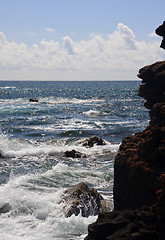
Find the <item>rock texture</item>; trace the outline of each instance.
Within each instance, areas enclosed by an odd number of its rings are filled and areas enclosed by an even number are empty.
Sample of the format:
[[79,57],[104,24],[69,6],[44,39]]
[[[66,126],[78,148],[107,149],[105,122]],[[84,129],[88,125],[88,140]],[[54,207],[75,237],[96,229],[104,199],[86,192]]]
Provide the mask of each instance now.
[[92,147],[95,145],[93,144],[100,145],[106,145],[105,141],[103,139],[96,136],[94,136],[90,137],[90,138],[85,140],[83,144],[83,146],[88,147]]
[[139,72],[138,77],[142,79],[142,85],[140,85],[139,91],[138,95],[145,98],[146,100],[145,107],[149,109],[152,109],[153,105],[157,103],[160,103],[165,102],[165,96],[164,92],[165,86],[165,78],[164,80],[165,72],[165,61],[159,61],[161,62],[157,62],[151,65],[146,66],[139,70]]
[[74,150],[68,151],[67,151],[64,153],[65,157],[78,158],[86,158],[86,155],[77,151],[73,149]]
[[10,204],[5,202],[1,202],[0,205],[0,214],[6,213],[10,211],[11,209],[11,205]]
[[149,114],[151,120],[149,125],[144,131],[123,139],[120,150],[115,159],[114,168],[114,212],[100,214],[96,223],[89,225],[87,240],[94,240],[98,239],[107,240],[113,239],[132,240],[165,240],[165,61],[160,61],[140,69],[138,77],[142,79],[142,85],[140,86],[138,95],[146,99],[145,106],[150,110]]
[[100,211],[101,207],[101,202],[103,199],[103,197],[93,188],[89,187],[84,183],[80,183],[75,186],[67,189],[64,193],[64,195],[62,201],[65,202],[66,207],[64,209],[64,213],[66,217],[70,217],[71,215],[75,214],[76,216],[81,213],[83,217],[88,217],[91,215],[98,215]]
[[100,214],[96,222],[96,223],[89,225],[88,231],[89,233],[85,240],[140,240],[155,240],[160,239],[160,234],[159,236],[158,230],[153,223],[155,223],[157,220],[154,213],[151,211],[147,210],[143,209],[145,210],[139,210],[133,211],[129,210],[119,211],[113,211],[108,213]]

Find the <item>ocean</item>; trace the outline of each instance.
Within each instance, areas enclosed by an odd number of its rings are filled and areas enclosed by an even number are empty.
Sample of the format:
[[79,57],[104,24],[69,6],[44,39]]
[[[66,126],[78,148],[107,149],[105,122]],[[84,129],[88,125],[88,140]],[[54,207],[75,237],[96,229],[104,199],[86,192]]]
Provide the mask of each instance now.
[[[98,216],[92,216],[85,218],[80,215],[65,218],[63,211],[63,204],[59,202],[65,189],[75,185],[80,182],[84,182],[89,186],[94,188],[107,200],[110,202],[113,209],[113,169],[114,159],[123,138],[143,130],[148,124],[149,119],[148,112],[144,107],[144,100],[137,95],[140,82],[136,81],[58,81],[0,81],[0,152],[3,157],[0,158],[0,207],[5,203],[9,203],[11,207],[9,211],[0,215],[0,240],[7,240],[82,240],[86,236],[88,225],[96,220]],[[81,142],[94,135],[101,137],[106,143],[106,145],[100,146],[95,145],[91,148],[83,146]],[[86,158],[66,158],[64,154],[66,150],[71,150],[74,149],[86,155]],[[29,98],[37,98],[38,102],[30,102]]]

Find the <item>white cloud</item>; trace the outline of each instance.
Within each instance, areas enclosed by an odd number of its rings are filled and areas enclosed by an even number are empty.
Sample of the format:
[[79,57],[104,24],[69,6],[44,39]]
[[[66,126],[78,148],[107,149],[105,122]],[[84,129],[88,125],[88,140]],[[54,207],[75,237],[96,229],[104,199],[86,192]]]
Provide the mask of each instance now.
[[87,41],[73,41],[71,37],[67,36],[63,37],[63,46],[58,42],[53,40],[49,41],[42,40],[39,44],[35,44],[30,47],[23,43],[19,44],[8,41],[3,33],[0,33],[0,73],[1,79],[10,79],[14,78],[17,79],[21,78],[26,79],[26,78],[47,80],[48,78],[52,80],[67,79],[74,80],[78,79],[81,80],[88,79],[86,80],[94,79],[98,80],[119,79],[135,79],[138,72],[138,69],[147,64],[150,64],[156,61],[164,59],[164,51],[159,48],[160,42],[155,41],[151,42],[137,41],[134,34],[130,28],[122,23],[119,23],[115,31],[106,37],[99,35],[92,35],[91,39]]
[[55,29],[47,27],[46,29],[45,27],[45,31],[50,32],[50,33],[55,32]]
[[149,34],[150,35],[148,36],[153,38],[154,37],[158,37],[158,35],[154,32],[153,32]]
[[69,36],[66,36],[63,38],[64,42],[64,49],[66,49],[69,55],[70,53],[71,55],[75,53],[74,48],[74,44],[72,40]]

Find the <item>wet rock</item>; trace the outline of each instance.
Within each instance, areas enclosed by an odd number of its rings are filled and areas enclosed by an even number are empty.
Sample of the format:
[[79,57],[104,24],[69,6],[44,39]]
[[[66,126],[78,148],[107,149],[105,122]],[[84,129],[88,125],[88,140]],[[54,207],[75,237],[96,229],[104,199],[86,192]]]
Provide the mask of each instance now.
[[0,150],[0,158],[3,158],[2,152]]
[[86,158],[86,155],[77,151],[73,149],[74,150],[68,151],[67,151],[64,153],[65,157],[78,158]]
[[83,144],[83,146],[89,147],[93,147],[95,145],[93,144],[100,145],[106,145],[105,141],[103,139],[96,136],[94,136],[90,137],[90,138],[85,140]]
[[66,217],[70,217],[71,215],[75,214],[76,216],[81,213],[83,217],[88,217],[91,215],[98,215],[100,211],[101,207],[101,200],[103,200],[103,197],[93,188],[89,187],[84,183],[80,183],[75,186],[67,189],[64,193],[64,195],[62,198],[62,202],[66,203],[65,204],[64,213]]
[[0,214],[9,212],[11,209],[11,205],[8,203],[0,203]]
[[30,102],[38,102],[38,99],[34,98],[30,98],[29,101]]

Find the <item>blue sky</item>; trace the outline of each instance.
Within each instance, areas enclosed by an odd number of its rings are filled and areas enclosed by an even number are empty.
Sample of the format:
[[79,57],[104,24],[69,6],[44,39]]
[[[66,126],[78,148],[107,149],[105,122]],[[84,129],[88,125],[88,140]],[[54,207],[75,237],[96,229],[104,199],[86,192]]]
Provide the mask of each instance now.
[[164,11],[165,7],[165,0],[152,1],[112,0],[0,0],[0,80],[45,80],[137,80],[138,69],[144,65],[150,64],[155,61],[164,59],[165,54],[163,50],[159,48],[161,37],[155,36],[154,31],[165,19]]

